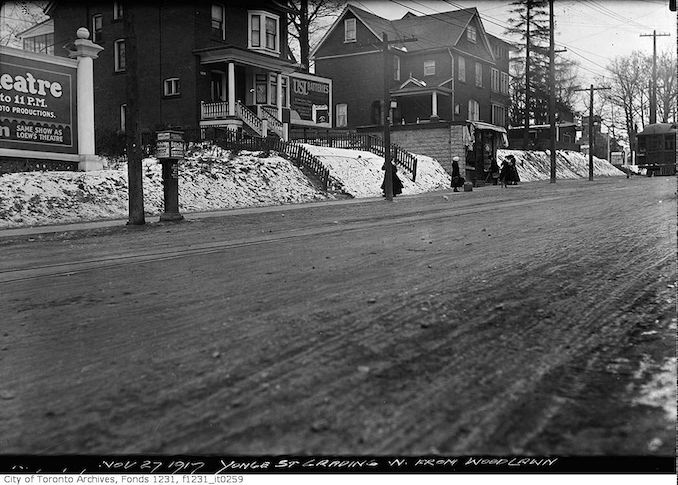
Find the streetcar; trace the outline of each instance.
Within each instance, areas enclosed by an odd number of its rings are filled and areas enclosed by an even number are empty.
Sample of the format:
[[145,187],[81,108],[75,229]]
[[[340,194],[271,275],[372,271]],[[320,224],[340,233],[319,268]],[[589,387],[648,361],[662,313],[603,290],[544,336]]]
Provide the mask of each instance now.
[[676,145],[677,127],[676,123],[656,123],[646,126],[642,132],[637,134],[637,167],[647,169],[647,176],[658,175],[676,175]]

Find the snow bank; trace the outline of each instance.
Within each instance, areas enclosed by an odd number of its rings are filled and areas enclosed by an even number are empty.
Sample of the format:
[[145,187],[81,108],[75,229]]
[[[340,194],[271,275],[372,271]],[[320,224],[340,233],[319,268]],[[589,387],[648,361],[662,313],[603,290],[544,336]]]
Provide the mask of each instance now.
[[[497,157],[500,166],[508,155],[513,155],[516,159],[516,165],[521,181],[526,182],[541,180],[548,180],[550,176],[550,151],[498,150]],[[560,150],[556,151],[556,179],[567,179],[588,178],[588,155],[579,152]],[[625,173],[619,170],[607,161],[594,156],[593,161],[594,177],[607,176],[625,176]]]
[[[180,210],[186,212],[295,203],[330,199],[334,197],[319,190],[289,161],[279,156],[262,157],[258,152],[240,152],[237,156],[217,147],[198,147],[180,166]],[[127,217],[128,207],[127,166],[122,163],[113,169],[91,172],[37,172],[0,175],[0,228],[63,223]],[[303,145],[328,167],[335,186],[354,197],[379,197],[381,193],[383,159],[371,152]],[[429,157],[418,155],[417,180],[413,182],[408,172],[402,169],[397,172],[404,185],[403,194],[414,194],[449,188],[451,184],[449,176],[437,161]],[[548,179],[550,163],[549,152],[498,151],[499,164],[511,153],[516,157],[519,174],[523,182]],[[163,207],[161,168],[156,159],[147,159],[143,162],[145,211],[150,215],[159,214]],[[588,177],[588,158],[578,152],[558,152],[557,175],[560,179]],[[594,176],[626,175],[606,161],[594,158]]]
[[[284,158],[277,156],[262,158],[257,153],[243,152],[237,157],[229,158],[228,153],[216,148],[202,152],[182,162],[179,169],[180,211],[202,211],[229,208],[274,205],[327,199],[329,196],[314,187],[297,167]],[[127,218],[128,209],[127,167],[123,163],[115,169],[89,172],[35,172],[0,175],[0,228],[98,220],[109,218]],[[154,159],[145,159],[143,165],[144,208],[148,215],[159,214],[163,207],[163,191],[161,181],[161,165]]]
[[[311,145],[303,145],[308,151],[319,159],[330,171],[330,176],[341,190],[355,197],[373,197],[382,195],[381,186],[385,172],[381,171],[384,161],[382,157],[367,151],[323,147]],[[402,168],[398,170],[398,175],[403,183],[403,194],[414,194],[449,188],[451,184],[450,178],[438,162],[429,157],[419,155],[416,182],[412,181],[409,173]]]

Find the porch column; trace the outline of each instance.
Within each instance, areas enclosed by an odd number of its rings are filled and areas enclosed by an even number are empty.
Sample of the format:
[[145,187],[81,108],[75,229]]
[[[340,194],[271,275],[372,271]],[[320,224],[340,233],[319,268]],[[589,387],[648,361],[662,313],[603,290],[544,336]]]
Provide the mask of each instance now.
[[228,65],[228,116],[235,116],[235,66],[233,62],[229,62]]
[[437,92],[433,90],[432,97],[432,107],[431,118],[437,118],[438,116],[438,112],[437,114],[438,109],[437,98]]
[[277,117],[279,121],[282,121],[282,116],[283,96],[284,94],[282,88],[282,76],[279,72],[277,75]]

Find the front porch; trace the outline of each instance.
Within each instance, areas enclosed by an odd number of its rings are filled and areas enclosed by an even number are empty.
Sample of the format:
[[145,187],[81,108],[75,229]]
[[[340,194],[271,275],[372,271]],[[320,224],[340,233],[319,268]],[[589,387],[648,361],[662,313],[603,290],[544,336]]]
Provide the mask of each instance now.
[[395,105],[392,109],[392,123],[404,125],[424,122],[453,121],[453,91],[443,85],[435,86],[427,86],[425,82],[410,78],[397,89],[391,91],[391,98],[395,101]]
[[289,103],[289,75],[294,69],[290,62],[256,53],[252,53],[233,48],[219,48],[196,51],[201,61],[201,76],[208,79],[199,93],[200,105],[200,117],[199,124],[201,128],[220,127],[235,131],[242,131],[264,137],[272,133],[285,140],[288,138],[288,120],[285,120],[285,112]]

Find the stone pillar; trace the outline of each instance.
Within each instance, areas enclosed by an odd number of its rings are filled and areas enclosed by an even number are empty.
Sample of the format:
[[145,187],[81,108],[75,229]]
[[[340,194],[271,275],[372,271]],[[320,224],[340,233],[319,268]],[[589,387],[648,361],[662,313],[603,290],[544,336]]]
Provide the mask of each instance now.
[[77,59],[77,107],[79,170],[87,171],[94,170],[100,170],[104,167],[102,159],[96,155],[95,148],[94,113],[94,92],[93,61],[104,48],[89,40],[89,32],[86,28],[82,27],[77,30],[77,40],[74,41],[75,49],[70,52],[69,57]]
[[228,65],[228,116],[235,116],[235,65],[233,62],[229,62]]

